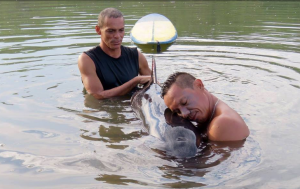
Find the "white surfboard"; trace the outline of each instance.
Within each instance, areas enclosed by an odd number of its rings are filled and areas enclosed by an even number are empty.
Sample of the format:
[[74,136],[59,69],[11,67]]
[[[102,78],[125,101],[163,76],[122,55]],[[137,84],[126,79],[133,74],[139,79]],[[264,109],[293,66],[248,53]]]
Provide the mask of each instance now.
[[131,30],[130,37],[133,42],[137,44],[157,44],[158,41],[161,44],[167,44],[171,43],[175,41],[177,37],[177,32],[174,26],[170,20],[161,14],[154,13],[145,16],[139,19]]

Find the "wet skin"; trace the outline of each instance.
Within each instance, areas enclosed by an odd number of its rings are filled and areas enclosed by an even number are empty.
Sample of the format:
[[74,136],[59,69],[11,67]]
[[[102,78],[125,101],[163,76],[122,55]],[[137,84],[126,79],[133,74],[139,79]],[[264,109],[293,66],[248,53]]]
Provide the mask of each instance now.
[[211,102],[211,98],[207,93],[207,92],[204,87],[201,80],[198,80],[194,89],[189,88],[185,88],[183,89],[178,86],[175,84],[173,84],[167,93],[164,97],[164,101],[169,108],[180,116],[191,121],[194,121],[198,123],[202,123],[207,122],[210,117],[211,113],[211,107],[212,103]]
[[180,88],[176,83],[172,85],[164,97],[164,101],[168,108],[169,108],[180,116],[188,120],[197,122],[199,127],[203,127],[207,128],[207,132],[209,140],[218,141],[234,141],[243,140],[248,137],[250,133],[248,128],[246,124],[239,114],[222,101],[217,99],[217,98],[206,90],[201,80],[197,78],[193,83],[193,88],[185,87],[187,88]]
[[106,16],[104,23],[105,23],[101,28],[98,26],[96,26],[96,30],[99,35],[101,35],[101,41],[100,45],[103,50],[105,51],[106,49],[113,50],[120,50],[120,49],[125,32],[124,29],[124,21],[123,17],[115,18],[107,18]]
[[[139,75],[117,87],[108,90],[104,90],[101,82],[96,73],[96,69],[95,65],[93,61],[87,54],[83,53],[79,56],[78,61],[78,67],[80,71],[83,83],[87,92],[97,99],[103,99],[112,97],[116,96],[120,96],[124,95],[128,93],[138,84],[143,84],[149,81],[150,77],[151,70],[149,69],[147,61],[143,54],[138,51]],[[114,18],[108,18],[106,17],[103,24],[100,29],[98,25],[94,27],[96,31],[101,37],[101,41],[100,46],[103,51],[109,56],[115,58],[119,58],[121,55],[121,46],[124,35],[124,17]]]

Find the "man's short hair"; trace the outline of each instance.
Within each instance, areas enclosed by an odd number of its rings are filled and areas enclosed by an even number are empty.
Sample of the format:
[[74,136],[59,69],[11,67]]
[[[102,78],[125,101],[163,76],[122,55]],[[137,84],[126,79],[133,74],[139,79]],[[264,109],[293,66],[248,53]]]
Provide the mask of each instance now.
[[185,72],[176,72],[172,74],[171,74],[163,84],[161,90],[161,97],[164,98],[164,97],[174,83],[179,87],[183,89],[188,87],[193,89],[193,82],[194,82],[196,78],[190,74]]
[[98,18],[98,25],[100,28],[103,27],[104,23],[106,17],[111,18],[116,18],[123,17],[123,15],[118,9],[112,8],[107,8],[103,10],[99,13]]

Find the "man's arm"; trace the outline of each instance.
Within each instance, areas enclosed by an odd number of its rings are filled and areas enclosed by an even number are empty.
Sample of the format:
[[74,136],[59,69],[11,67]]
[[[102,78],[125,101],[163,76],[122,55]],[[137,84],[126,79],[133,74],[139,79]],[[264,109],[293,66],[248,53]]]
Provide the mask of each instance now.
[[122,85],[112,89],[108,90],[104,90],[101,82],[96,73],[96,69],[95,65],[93,61],[89,56],[84,53],[79,56],[78,63],[78,65],[81,75],[83,83],[87,92],[93,96],[98,99],[102,99],[111,97],[124,95],[131,91],[137,84],[143,84],[149,81],[150,80],[150,76],[137,76]]
[[239,114],[232,109],[230,108],[231,109],[227,110],[218,116],[215,117],[210,124],[208,128],[208,136],[209,140],[216,141],[237,141],[246,139],[249,136],[250,132],[246,124]]
[[138,50],[139,64],[139,74],[142,75],[151,75],[151,70],[149,68],[148,63],[144,55],[139,51]]

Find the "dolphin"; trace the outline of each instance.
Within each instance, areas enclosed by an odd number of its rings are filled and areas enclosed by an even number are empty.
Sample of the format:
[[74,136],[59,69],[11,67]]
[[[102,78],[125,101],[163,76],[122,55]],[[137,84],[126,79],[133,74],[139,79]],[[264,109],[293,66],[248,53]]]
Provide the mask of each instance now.
[[177,158],[192,157],[196,155],[199,146],[201,142],[201,135],[200,130],[196,127],[189,121],[180,117],[176,114],[172,113],[170,109],[168,109],[163,100],[160,96],[161,92],[161,88],[157,81],[156,68],[155,58],[152,56],[152,67],[151,80],[142,88],[134,93],[131,98],[131,106],[137,117],[141,119],[145,130],[151,135],[155,137],[161,141],[165,144],[165,149],[167,154]]

